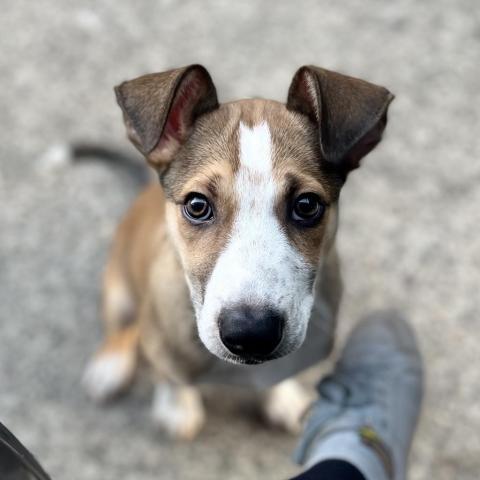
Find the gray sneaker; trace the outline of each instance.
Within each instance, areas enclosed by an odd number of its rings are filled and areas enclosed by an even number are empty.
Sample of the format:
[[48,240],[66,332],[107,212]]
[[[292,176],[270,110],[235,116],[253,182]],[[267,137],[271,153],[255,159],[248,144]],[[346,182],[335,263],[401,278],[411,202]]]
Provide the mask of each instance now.
[[405,480],[408,455],[420,408],[423,390],[423,376],[422,361],[412,330],[398,313],[389,311],[376,313],[366,318],[354,329],[332,374],[321,381],[318,388],[320,398],[313,406],[300,444],[295,454],[296,460],[308,468],[322,460],[333,459],[345,460],[357,467],[368,480]]

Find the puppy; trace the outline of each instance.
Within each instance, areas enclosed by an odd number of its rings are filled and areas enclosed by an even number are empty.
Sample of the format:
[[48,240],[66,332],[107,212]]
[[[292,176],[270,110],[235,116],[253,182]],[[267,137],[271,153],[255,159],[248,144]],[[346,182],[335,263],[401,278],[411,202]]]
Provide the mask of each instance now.
[[394,96],[383,87],[314,66],[304,66],[296,72],[290,87],[286,104],[260,99],[242,100],[220,105],[210,74],[200,64],[187,67],[143,76],[123,83],[114,90],[125,121],[128,137],[158,174],[161,183],[149,186],[139,197],[118,228],[105,272],[103,291],[103,315],[106,331],[105,342],[88,366],[83,380],[90,394],[96,400],[106,400],[127,387],[133,378],[141,355],[150,366],[156,386],[153,405],[153,421],[176,438],[191,439],[197,435],[206,419],[197,384],[214,380],[268,390],[263,399],[266,416],[273,423],[295,432],[308,399],[292,376],[327,356],[332,349],[341,285],[335,242],[340,191],[349,173],[379,143],[387,121],[387,109]]

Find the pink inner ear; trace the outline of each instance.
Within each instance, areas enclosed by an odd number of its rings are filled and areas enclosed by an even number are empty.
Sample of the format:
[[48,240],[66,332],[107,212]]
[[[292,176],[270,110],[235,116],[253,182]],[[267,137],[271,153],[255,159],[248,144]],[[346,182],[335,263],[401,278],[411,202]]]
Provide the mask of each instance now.
[[195,106],[202,94],[202,82],[194,72],[184,80],[177,93],[169,113],[160,144],[172,139],[181,142],[184,140],[192,123],[192,114]]

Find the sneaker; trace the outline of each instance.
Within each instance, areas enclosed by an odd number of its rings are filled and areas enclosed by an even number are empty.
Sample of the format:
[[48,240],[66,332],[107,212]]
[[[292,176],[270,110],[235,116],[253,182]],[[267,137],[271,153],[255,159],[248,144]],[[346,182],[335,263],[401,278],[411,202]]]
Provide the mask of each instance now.
[[417,423],[423,392],[423,377],[422,360],[412,331],[403,318],[394,312],[380,312],[369,316],[354,329],[332,374],[323,379],[318,386],[319,400],[314,403],[303,436],[295,454],[296,460],[308,468],[322,460],[337,459],[346,461],[357,467],[368,480],[405,480],[407,461],[413,435]]

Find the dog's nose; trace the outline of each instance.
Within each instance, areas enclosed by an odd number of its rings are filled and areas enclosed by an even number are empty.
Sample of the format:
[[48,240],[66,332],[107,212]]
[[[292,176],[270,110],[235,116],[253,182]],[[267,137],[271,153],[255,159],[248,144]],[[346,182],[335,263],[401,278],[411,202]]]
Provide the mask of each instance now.
[[258,358],[265,357],[272,353],[280,343],[282,338],[284,325],[284,320],[282,315],[276,311],[270,308],[265,308],[242,306],[234,308],[222,310],[219,317],[219,322],[220,336],[223,343],[229,351],[237,355]]

